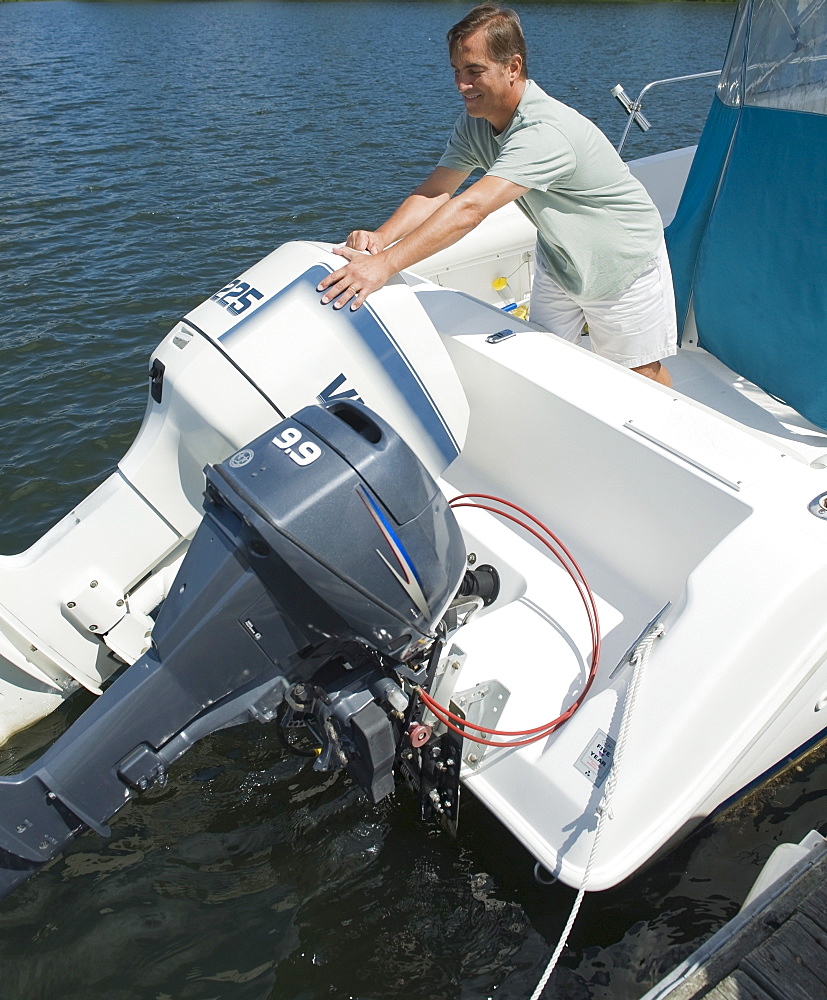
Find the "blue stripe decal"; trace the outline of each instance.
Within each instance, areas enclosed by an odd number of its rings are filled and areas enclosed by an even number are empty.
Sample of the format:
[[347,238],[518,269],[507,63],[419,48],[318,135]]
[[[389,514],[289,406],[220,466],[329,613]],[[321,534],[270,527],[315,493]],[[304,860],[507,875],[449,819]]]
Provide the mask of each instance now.
[[377,504],[365,488],[357,487],[359,494],[370,508],[376,520],[380,523],[380,527],[391,542],[391,547],[398,550],[397,556],[404,560],[402,568],[410,571],[410,575],[421,584],[421,580],[412,561],[403,544]]
[[376,548],[376,553],[403,588],[424,617],[430,619],[431,612],[422,588],[421,580],[412,561],[399,538],[377,504],[365,488],[359,485],[356,490],[369,512],[392,553],[397,564],[402,571],[401,575],[387,558]]

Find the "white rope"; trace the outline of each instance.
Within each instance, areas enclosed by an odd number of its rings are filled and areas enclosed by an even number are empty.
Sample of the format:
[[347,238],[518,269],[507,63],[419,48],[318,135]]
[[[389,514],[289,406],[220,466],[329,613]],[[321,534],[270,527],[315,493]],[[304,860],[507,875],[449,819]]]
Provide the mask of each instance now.
[[620,728],[604,794],[597,808],[598,817],[593,841],[579,890],[558,943],[538,984],[529,1000],[538,1000],[554,970],[565,947],[587,890],[587,885],[596,856],[605,817],[611,818],[610,804],[617,782],[617,776],[627,739],[640,682],[654,642],[663,634],[664,627],[657,621],[635,649],[630,658],[633,674],[624,700]]

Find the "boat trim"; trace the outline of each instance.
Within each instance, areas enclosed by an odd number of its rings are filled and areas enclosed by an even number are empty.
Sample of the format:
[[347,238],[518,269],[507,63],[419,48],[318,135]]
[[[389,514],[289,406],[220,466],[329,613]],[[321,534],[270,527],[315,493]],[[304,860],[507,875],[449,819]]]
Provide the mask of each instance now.
[[693,467],[698,469],[706,474],[737,492],[741,491],[742,480],[733,480],[722,474],[715,471],[703,463],[691,457],[684,452],[668,444],[649,432],[639,427],[631,419],[624,423],[624,427],[673,455],[681,459]]

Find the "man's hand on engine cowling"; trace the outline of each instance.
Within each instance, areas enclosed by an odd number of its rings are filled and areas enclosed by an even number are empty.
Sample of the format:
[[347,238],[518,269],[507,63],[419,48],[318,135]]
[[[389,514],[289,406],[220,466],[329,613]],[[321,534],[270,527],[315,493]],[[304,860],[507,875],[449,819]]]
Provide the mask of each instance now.
[[332,273],[319,283],[317,290],[324,293],[321,300],[322,304],[333,302],[333,309],[340,309],[349,303],[351,310],[356,310],[361,306],[369,294],[382,287],[395,272],[388,265],[382,253],[372,254],[345,246],[341,246],[334,251],[348,260],[347,264]]
[[[384,239],[378,232],[361,230],[354,230],[348,236],[345,242],[345,247],[374,254],[381,252],[387,245]],[[333,252],[340,252],[338,248]]]

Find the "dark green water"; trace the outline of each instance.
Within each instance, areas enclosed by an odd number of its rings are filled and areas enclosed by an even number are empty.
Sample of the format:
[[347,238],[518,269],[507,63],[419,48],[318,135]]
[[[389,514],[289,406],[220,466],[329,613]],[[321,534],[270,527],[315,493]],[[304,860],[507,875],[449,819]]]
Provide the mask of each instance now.
[[[144,410],[149,353],[178,317],[281,242],[297,238],[341,239],[353,226],[375,226],[434,163],[458,109],[443,46],[444,32],[466,9],[465,4],[261,2],[57,3],[0,4],[0,263],[0,502],[3,551],[18,552],[105,477],[131,442]],[[383,807],[369,807],[342,776],[322,778],[282,750],[268,731],[252,725],[208,739],[180,762],[167,789],[150,794],[119,817],[109,843],[90,834],[0,907],[2,1000],[275,1000],[526,997],[531,993],[565,922],[574,894],[564,887],[540,888],[532,878],[532,860],[484,810],[467,797],[458,841],[418,824],[413,803],[403,792]],[[825,823],[826,765],[818,760],[792,771],[691,838],[668,857],[618,889],[587,898],[555,980],[558,997],[633,1000],[734,912],[773,846]],[[520,8],[530,43],[529,71],[545,88],[594,118],[616,142],[624,123],[608,90],[620,80],[633,95],[650,80],[718,67],[734,10],[731,4],[533,4]],[[657,128],[630,141],[633,156],[696,140],[711,93],[693,84],[654,94],[645,111]],[[16,770],[83,708],[83,698],[4,750],[4,769]]]

